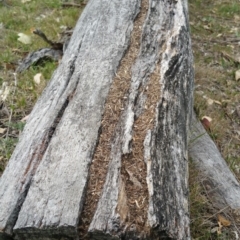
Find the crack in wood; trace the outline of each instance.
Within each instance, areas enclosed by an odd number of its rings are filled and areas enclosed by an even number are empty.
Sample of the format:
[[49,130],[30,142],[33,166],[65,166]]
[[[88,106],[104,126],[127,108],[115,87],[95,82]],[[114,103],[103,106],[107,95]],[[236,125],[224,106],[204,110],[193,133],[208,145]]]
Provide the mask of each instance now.
[[[52,103],[52,95],[47,103],[51,102],[46,108],[42,106],[40,111],[33,110],[31,114],[31,118],[26,126],[22,135],[22,139],[26,138],[29,139],[28,145],[15,150],[9,162],[10,165],[19,164],[11,170],[17,172],[14,176],[13,183],[11,183],[15,188],[8,187],[6,188],[7,181],[2,178],[1,187],[0,191],[4,192],[4,195],[1,195],[0,200],[0,207],[5,208],[0,213],[1,217],[4,216],[2,223],[2,231],[0,231],[0,238],[4,238],[11,237],[14,225],[15,225],[20,211],[28,193],[33,178],[43,157],[61,118],[71,99],[67,96],[64,102],[59,102],[59,108],[55,106],[55,111],[53,114],[50,109],[46,110]],[[63,81],[64,86],[60,94],[62,96],[64,92],[70,96],[68,86],[72,75],[75,69],[75,64],[76,56],[67,61],[69,67],[66,73],[67,75],[65,81]],[[41,119],[48,119],[46,115],[53,117],[42,129],[37,128],[41,125]],[[51,94],[56,92],[51,81],[49,87]],[[78,83],[78,80],[70,91],[74,92]],[[24,141],[19,140],[21,141],[17,145],[24,145]],[[43,98],[38,100],[38,104],[40,105]],[[18,169],[20,163],[22,164],[21,169]],[[48,110],[51,114],[46,114]],[[9,195],[9,199],[7,199]]]
[[[121,62],[109,92],[108,98],[105,104],[105,111],[102,120],[101,134],[99,138],[99,142],[95,152],[92,164],[90,168],[90,178],[88,184],[86,198],[80,220],[79,233],[80,231],[80,239],[84,239],[87,238],[87,232],[97,206],[103,187],[107,173],[111,149],[111,143],[117,131],[120,117],[124,109],[131,80],[131,68],[136,59],[140,49],[140,43],[143,23],[145,19],[148,7],[147,0],[142,1],[141,9],[134,22],[133,30],[131,34],[131,41],[128,49],[121,61]],[[123,205],[120,209],[127,209]],[[122,197],[125,196],[122,190]],[[125,218],[126,214],[122,217]]]
[[[37,169],[52,138],[56,129],[58,124],[63,116],[64,112],[72,98],[72,96],[75,92],[77,86],[76,86],[73,91],[74,92],[70,93],[62,107],[56,117],[52,124],[48,133],[44,138],[39,146],[34,152],[30,161],[24,173],[23,178],[20,182],[22,183],[20,190],[21,191],[23,190],[23,186],[25,188],[23,192],[20,196],[21,201],[16,206],[12,216],[11,217],[11,222],[14,222],[13,227],[14,226],[16,222],[18,217],[18,213],[20,212],[22,205],[28,193],[31,183],[33,175],[34,176]],[[31,177],[27,182],[28,173],[29,171],[31,175]],[[13,228],[9,228],[9,230],[6,229],[5,231],[11,233]]]
[[123,159],[121,171],[122,178],[125,179],[125,186],[127,198],[129,209],[129,213],[128,224],[134,226],[137,236],[137,233],[142,236],[150,233],[150,231],[147,220],[148,204],[148,188],[146,180],[147,176],[147,172],[146,165],[144,161],[144,141],[148,132],[151,131],[154,126],[156,115],[156,109],[160,96],[161,90],[159,81],[160,81],[160,72],[159,61],[155,67],[154,72],[150,76],[148,81],[145,85],[141,87],[143,93],[146,97],[143,110],[141,114],[136,118],[134,122],[133,131],[132,152],[123,156]]

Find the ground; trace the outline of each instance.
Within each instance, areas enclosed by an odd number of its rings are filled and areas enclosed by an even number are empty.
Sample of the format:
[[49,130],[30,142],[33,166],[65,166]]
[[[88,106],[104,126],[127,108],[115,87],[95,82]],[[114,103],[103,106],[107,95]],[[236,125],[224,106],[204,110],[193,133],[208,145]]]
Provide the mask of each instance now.
[[[195,110],[200,118],[207,116],[212,119],[209,134],[215,142],[230,168],[235,174],[238,180],[240,179],[240,143],[240,93],[239,80],[235,80],[235,72],[240,69],[240,2],[235,0],[228,1],[196,0],[189,0],[189,6],[190,20],[192,43],[195,61]],[[218,212],[214,211],[214,206],[209,202],[193,165],[190,169],[191,203],[191,228],[192,236],[196,239],[237,239],[237,233],[233,233],[233,229],[227,227],[223,229],[219,235],[216,233],[209,233],[209,228],[213,232],[218,225]],[[229,216],[232,224],[236,221]]]
[[[240,92],[240,79],[236,80],[236,71],[240,69],[240,2],[236,0],[189,0],[190,25],[193,50],[195,62],[195,110],[199,118],[207,116],[212,119],[209,132],[229,166],[239,180],[240,178]],[[48,46],[45,42],[37,36],[32,34],[33,29],[37,28],[42,30],[52,41],[58,41],[61,32],[67,27],[73,28],[83,8],[62,6],[63,1],[57,0],[31,1],[5,0],[0,2],[0,97],[1,103],[0,108],[0,174],[4,169],[18,140],[20,134],[25,124],[25,120],[51,76],[54,70],[58,66],[58,62],[47,60],[33,66],[22,74],[13,75],[19,61],[25,57],[27,53]],[[224,226],[219,233],[216,232],[218,225],[218,214],[207,197],[205,193],[193,163],[190,161],[190,176],[191,232],[193,239],[233,239],[240,235],[233,226],[238,221],[230,217],[231,227]],[[24,44],[18,40],[18,33],[23,33],[31,37],[32,44]],[[37,73],[42,73],[40,83],[33,79]],[[75,1],[78,5],[84,1]]]

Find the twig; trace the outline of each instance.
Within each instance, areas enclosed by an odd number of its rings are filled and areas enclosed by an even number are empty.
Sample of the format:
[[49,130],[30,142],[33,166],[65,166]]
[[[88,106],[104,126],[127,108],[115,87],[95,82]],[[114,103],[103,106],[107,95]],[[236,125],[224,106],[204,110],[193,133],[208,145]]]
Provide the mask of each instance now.
[[193,40],[200,41],[206,43],[213,42],[211,43],[226,44],[238,44],[240,41],[240,39],[238,38],[229,39],[223,40],[219,39],[218,41],[218,39],[214,39],[210,38],[211,39],[207,39],[192,37]]
[[42,39],[50,45],[53,49],[58,50],[62,50],[63,48],[63,44],[58,42],[54,42],[48,39],[44,33],[39,29],[36,29],[32,32],[35,34],[42,38]]
[[[12,120],[12,117],[13,111],[11,107],[9,118],[8,121],[8,125],[6,135],[6,139],[8,139],[9,135],[10,124]],[[14,84],[13,97],[14,97],[16,92],[17,84],[17,78],[16,73],[13,73],[14,77]],[[13,103],[13,98],[12,99],[12,105]]]
[[1,2],[4,6],[9,7],[11,6],[4,1],[6,0],[0,0],[0,4]]
[[79,4],[73,3],[62,3],[62,7],[81,7],[87,4],[84,3]]
[[220,214],[220,213],[225,211],[227,209],[231,207],[227,206],[225,208],[221,209],[217,212],[211,215],[211,216],[206,218],[206,220],[208,220],[214,217],[216,217],[216,215]]

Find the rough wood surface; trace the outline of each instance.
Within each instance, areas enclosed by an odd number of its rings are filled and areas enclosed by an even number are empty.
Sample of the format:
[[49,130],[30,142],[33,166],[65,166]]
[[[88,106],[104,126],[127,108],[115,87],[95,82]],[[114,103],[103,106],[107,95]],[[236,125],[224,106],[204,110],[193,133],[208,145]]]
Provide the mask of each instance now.
[[[156,120],[156,125],[153,130],[147,137],[145,143],[146,158],[148,170],[148,186],[150,195],[148,216],[149,224],[155,231],[160,238],[177,239],[190,239],[189,225],[188,200],[188,176],[187,135],[189,123],[191,118],[193,86],[193,59],[189,34],[187,1],[152,1],[151,9],[154,7],[153,17],[149,19],[149,25],[158,26],[158,32],[165,46],[162,46],[162,56],[160,64],[160,72],[161,98],[158,104]],[[157,20],[159,15],[161,21]]]
[[199,173],[208,195],[213,202],[215,207],[222,209],[228,206],[232,209],[240,209],[240,184],[236,179],[234,175],[230,170],[225,161],[221,155],[217,147],[204,128],[201,123],[197,120],[195,114],[191,126],[190,135],[189,154],[196,166],[199,170]]
[[[186,1],[157,1],[151,0],[148,13],[143,30],[141,44],[141,50],[136,62],[133,66],[128,101],[124,109],[119,125],[116,129],[117,135],[111,149],[109,170],[102,195],[89,229],[92,239],[113,239],[123,237],[127,239],[144,239],[149,237],[148,233],[151,232],[151,239],[165,238],[172,239],[190,239],[188,206],[187,137],[188,125],[191,117],[193,80],[193,61],[189,36],[187,9]],[[134,155],[135,133],[138,127],[137,122],[146,111],[147,99],[154,96],[154,92],[151,92],[151,96],[147,96],[147,90],[153,77],[153,84],[157,90],[152,118],[149,116],[148,120],[153,120],[153,127],[142,121],[146,125],[143,131],[145,142],[140,146],[146,154],[141,156],[148,166],[147,175],[149,198],[148,214],[147,223],[141,225],[141,220],[137,221],[138,217],[144,218],[144,205],[141,210],[143,215],[137,216],[130,221],[131,210],[122,206],[121,202],[126,202],[129,195],[126,191],[127,181],[121,171],[126,155]],[[139,186],[135,187],[135,205],[141,205],[138,194]],[[127,162],[133,160],[127,156]],[[132,184],[138,184],[132,180]],[[132,161],[132,165],[136,163]]]
[[[117,67],[128,45],[134,19],[139,8],[138,1],[132,0],[120,1],[116,0],[110,1],[96,0],[89,2],[81,16],[74,31],[71,41],[59,67],[54,74],[48,86],[34,108],[18,144],[0,181],[0,236],[12,233],[13,226],[18,218],[15,228],[15,233],[28,239],[32,239],[35,234],[50,236],[62,231],[70,236],[76,236],[76,228],[81,210],[88,170],[97,141],[105,99]],[[21,211],[18,217],[20,207]]]

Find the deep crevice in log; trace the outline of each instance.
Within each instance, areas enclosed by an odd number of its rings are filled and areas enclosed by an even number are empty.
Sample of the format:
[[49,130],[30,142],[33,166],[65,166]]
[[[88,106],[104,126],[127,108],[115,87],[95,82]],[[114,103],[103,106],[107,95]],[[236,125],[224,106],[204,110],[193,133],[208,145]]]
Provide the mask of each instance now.
[[130,87],[131,75],[131,69],[132,65],[135,61],[140,49],[140,43],[143,23],[145,19],[148,7],[148,0],[143,0],[140,11],[136,17],[131,35],[130,45],[122,59],[114,80],[110,89],[105,105],[105,111],[102,120],[101,133],[90,170],[89,179],[87,190],[86,198],[81,216],[80,217],[80,238],[86,237],[87,231],[96,209],[97,204],[101,194],[107,173],[111,149],[111,141],[114,137],[113,134],[117,127],[122,111],[124,108],[127,93]]
[[152,130],[155,121],[157,104],[159,100],[161,89],[159,79],[160,81],[159,63],[157,63],[155,71],[151,74],[149,78],[149,82],[144,86],[142,86],[142,91],[146,96],[146,100],[143,107],[143,111],[137,118],[134,123],[132,147],[132,152],[124,156],[123,157],[122,167],[121,172],[126,180],[125,186],[127,195],[127,200],[129,208],[129,220],[128,218],[129,225],[134,224],[136,228],[137,232],[148,232],[147,216],[148,206],[148,198],[149,194],[146,180],[147,176],[147,172],[146,165],[144,161],[144,141],[149,130]]

